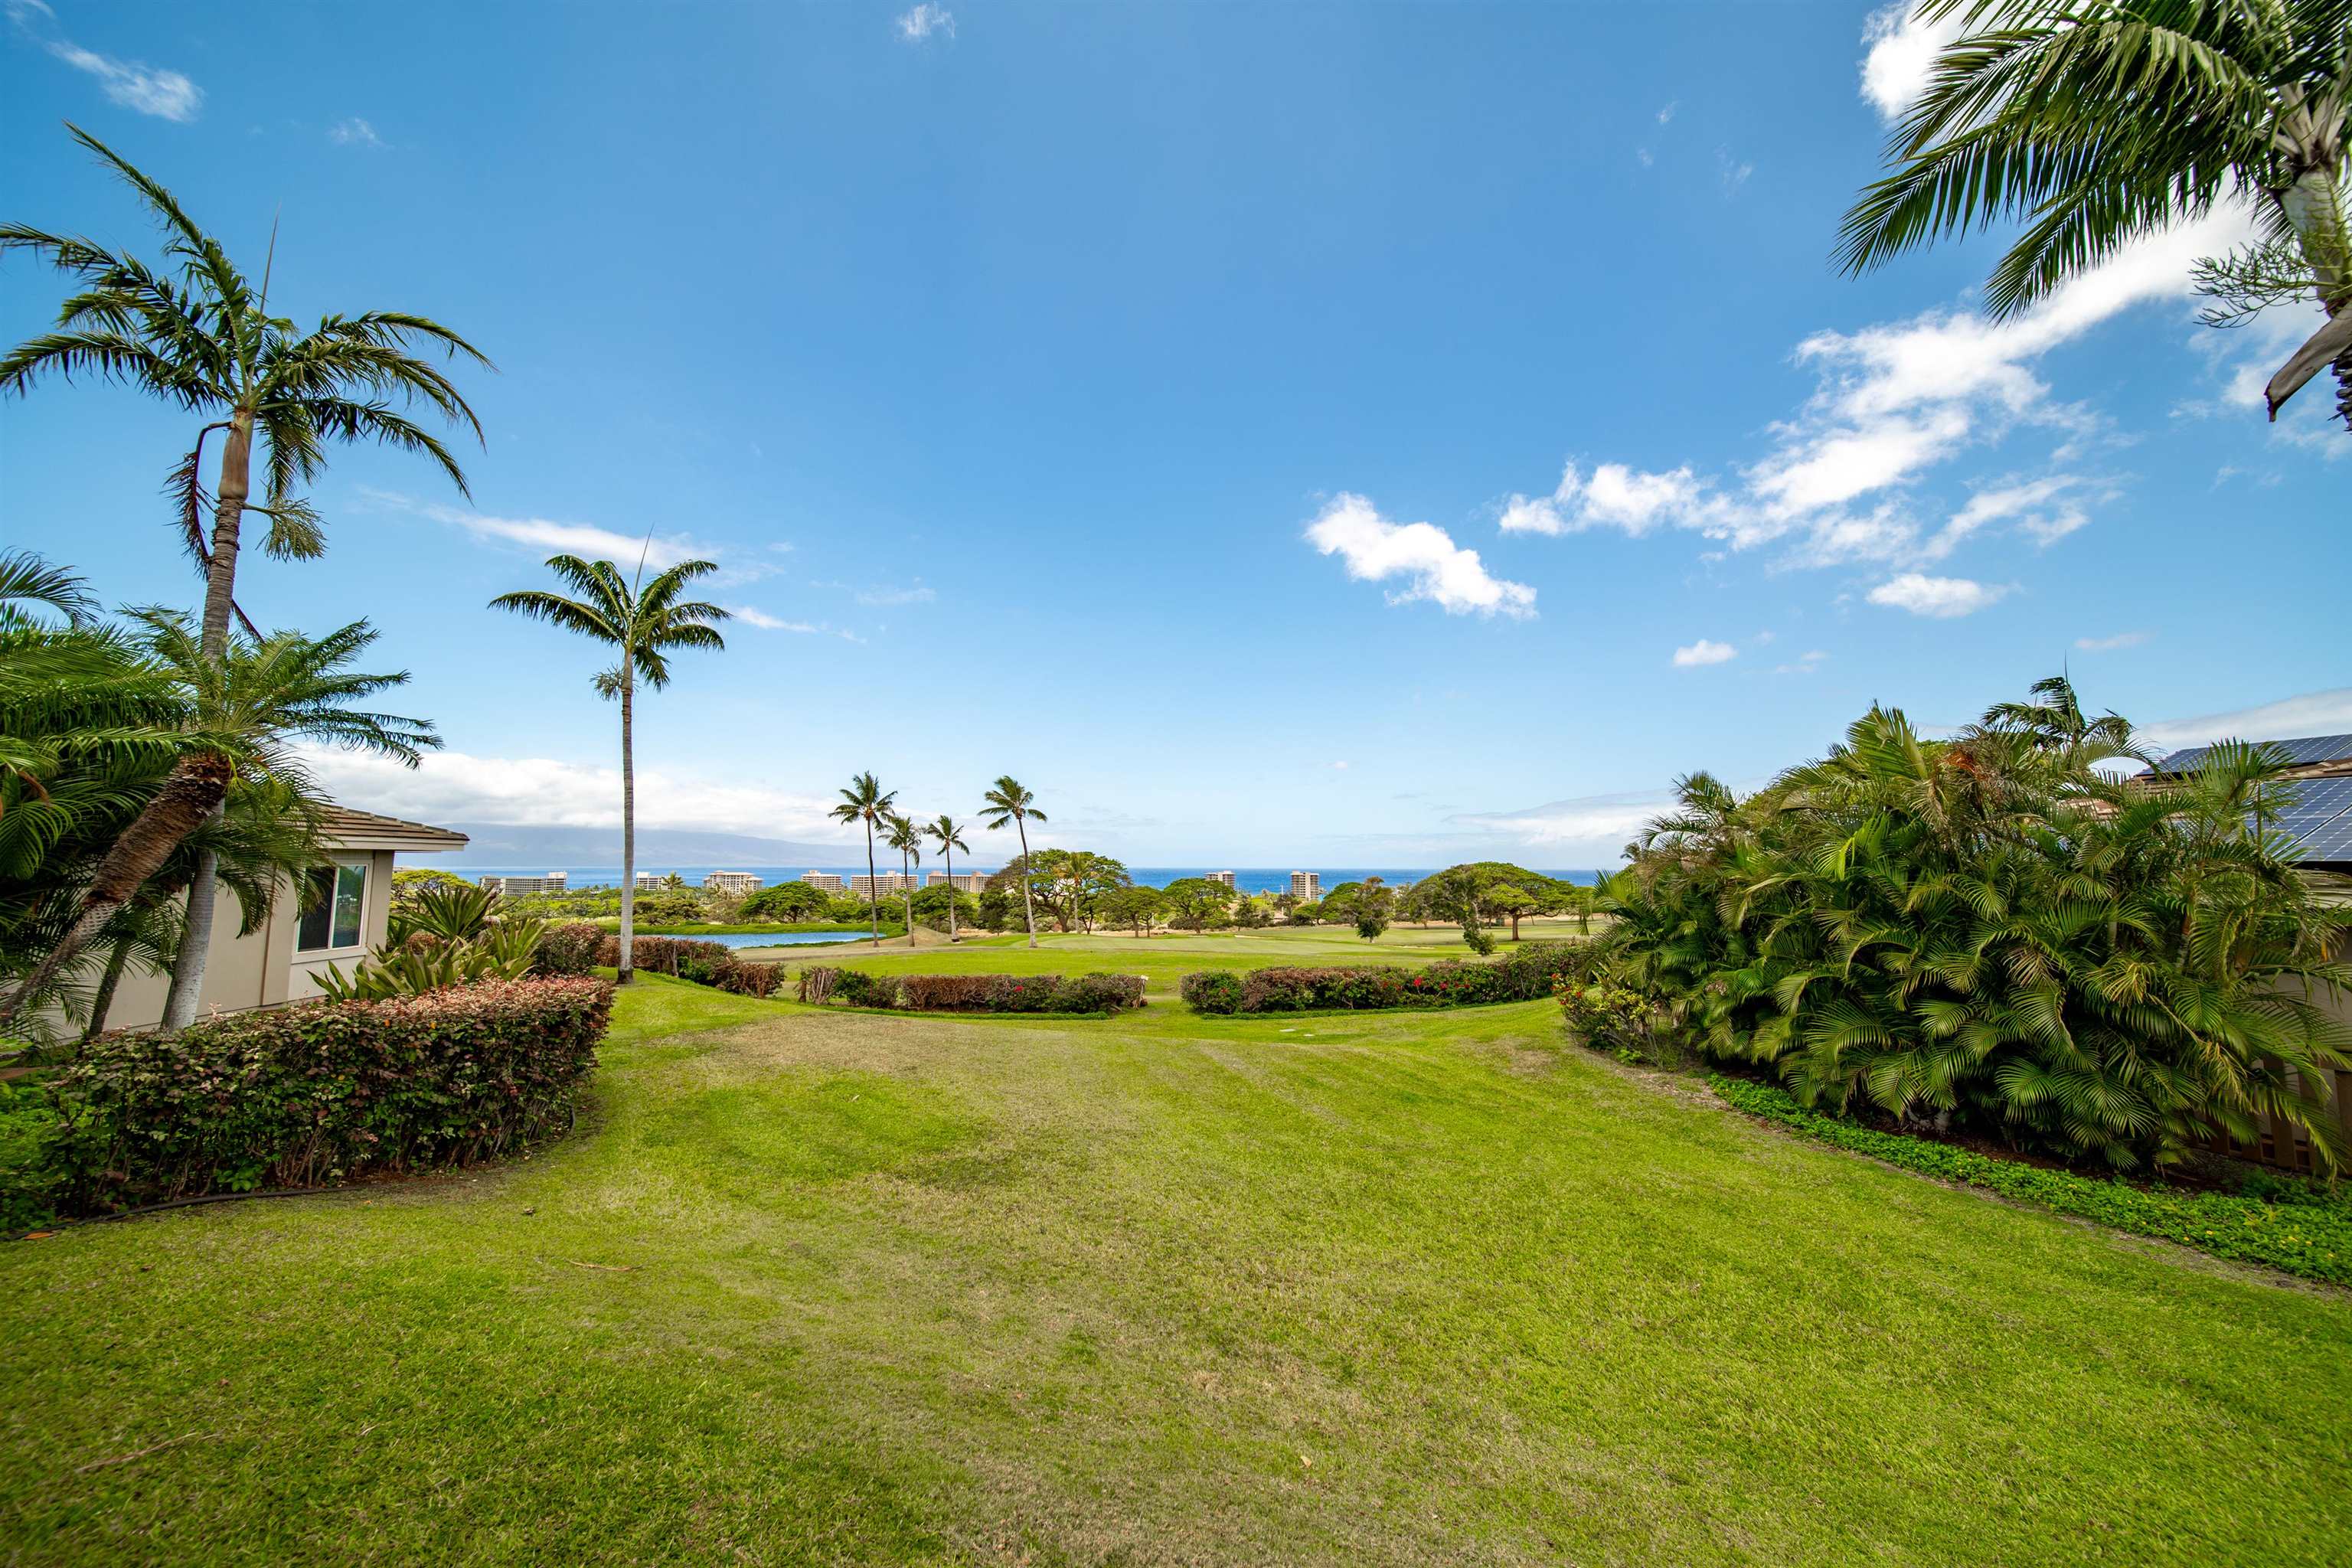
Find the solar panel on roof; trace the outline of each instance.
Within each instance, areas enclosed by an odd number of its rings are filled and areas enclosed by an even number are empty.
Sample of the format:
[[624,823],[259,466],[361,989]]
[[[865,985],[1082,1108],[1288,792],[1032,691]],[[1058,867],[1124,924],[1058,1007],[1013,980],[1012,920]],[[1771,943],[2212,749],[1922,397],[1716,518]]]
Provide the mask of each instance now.
[[2282,795],[2281,826],[2294,832],[2318,827],[2352,808],[2352,777],[2297,780]]
[[[2295,738],[2268,742],[2286,754],[2290,765],[2307,765],[2319,763],[2352,760],[2352,734]],[[2163,758],[2158,769],[2168,773],[2191,771],[2201,763],[2210,748],[2205,745],[2180,750]]]
[[2352,861],[2352,812],[2347,812],[2319,827],[2310,835],[2303,837],[2295,851],[2295,858],[2302,861]]

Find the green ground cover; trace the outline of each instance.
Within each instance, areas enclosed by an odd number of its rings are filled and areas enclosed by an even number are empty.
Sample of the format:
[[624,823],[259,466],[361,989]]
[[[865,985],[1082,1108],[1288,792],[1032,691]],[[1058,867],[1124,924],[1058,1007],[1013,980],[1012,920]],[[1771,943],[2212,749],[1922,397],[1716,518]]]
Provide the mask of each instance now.
[[[442,1181],[186,1211],[0,1247],[0,1313],[12,1354],[0,1417],[0,1556],[29,1563],[2337,1563],[2352,1555],[2352,1298],[1937,1184],[1755,1124],[1699,1092],[1645,1082],[1563,1042],[1552,1005],[1304,1019],[1201,1017],[1173,1005],[1090,1022],[835,1015],[648,977],[623,997],[591,1113],[572,1137],[529,1160]],[[1118,938],[1035,955],[1074,973]]]

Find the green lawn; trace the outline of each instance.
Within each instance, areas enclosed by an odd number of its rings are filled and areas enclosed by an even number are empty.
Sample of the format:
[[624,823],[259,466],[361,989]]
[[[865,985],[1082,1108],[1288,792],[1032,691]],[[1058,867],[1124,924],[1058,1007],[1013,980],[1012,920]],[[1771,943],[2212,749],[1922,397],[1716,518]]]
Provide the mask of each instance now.
[[1118,1021],[940,1020],[824,1013],[649,979],[624,997],[588,1121],[531,1161],[444,1182],[184,1211],[0,1247],[9,1389],[0,1403],[0,1558],[11,1563],[2339,1563],[2352,1559],[2352,1300],[1945,1187],[1774,1132],[1563,1046],[1549,1005],[1357,1018],[1204,1020],[1164,1005]]

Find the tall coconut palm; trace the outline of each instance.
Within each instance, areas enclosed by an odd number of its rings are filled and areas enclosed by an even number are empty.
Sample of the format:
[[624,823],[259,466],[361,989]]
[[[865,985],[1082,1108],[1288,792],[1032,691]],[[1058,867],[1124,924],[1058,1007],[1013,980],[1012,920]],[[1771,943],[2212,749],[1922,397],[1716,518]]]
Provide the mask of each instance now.
[[913,868],[920,863],[923,829],[908,816],[893,815],[886,818],[887,833],[886,843],[902,853],[902,885],[906,906],[907,939],[909,946],[917,945],[913,904]]
[[620,707],[624,834],[617,978],[622,985],[632,983],[635,881],[635,858],[634,702],[638,683],[657,691],[670,682],[667,654],[683,649],[725,650],[724,640],[713,624],[730,618],[730,612],[713,604],[681,598],[692,583],[718,570],[713,561],[693,560],[677,563],[644,583],[642,564],[635,583],[625,578],[612,562],[559,554],[544,563],[576,597],[541,590],[519,591],[498,596],[490,604],[592,638],[615,651],[617,663],[592,678],[595,691]]
[[[26,394],[45,374],[92,374],[142,388],[206,419],[169,481],[185,548],[206,579],[200,647],[215,664],[226,658],[244,512],[254,510],[269,519],[261,548],[275,559],[312,559],[325,549],[320,518],[298,490],[320,472],[329,443],[370,442],[418,453],[433,460],[462,493],[468,493],[464,471],[437,437],[402,412],[420,405],[480,437],[479,423],[451,379],[411,347],[490,363],[457,333],[425,317],[394,310],[327,315],[309,332],[268,310],[269,266],[257,289],[217,238],[202,230],[163,185],[78,128],[69,132],[122,180],[167,236],[161,268],[75,237],[13,223],[0,224],[0,254],[25,249],[69,276],[78,287],[60,306],[55,331],[28,340],[0,360],[0,393]],[[209,931],[215,890],[212,867],[202,858],[187,896],[191,931]],[[223,432],[216,478],[209,494],[202,482],[205,442]],[[255,442],[263,447],[266,500],[251,501]],[[191,949],[198,982],[206,948]],[[212,511],[209,540],[202,523],[207,502]]]
[[959,849],[970,854],[968,846],[962,838],[961,826],[943,813],[922,829],[938,846],[942,855],[948,878],[949,901],[949,934],[951,944],[957,940],[956,893],[953,879],[952,854]]
[[883,792],[875,774],[869,771],[854,776],[849,786],[840,791],[841,802],[830,810],[832,817],[842,822],[863,824],[868,854],[869,935],[874,944],[878,948],[878,876],[874,859],[874,828],[890,816],[896,792]]
[[[225,663],[205,657],[199,627],[179,612],[150,608],[131,614],[147,654],[187,692],[184,747],[132,818],[91,868],[54,945],[0,1005],[2,1026],[65,973],[92,939],[133,902],[179,848],[215,820],[238,782],[273,779],[307,793],[310,784],[294,742],[327,743],[386,755],[411,766],[440,739],[426,722],[352,706],[407,679],[406,672],[362,675],[347,668],[378,636],[362,621],[315,640],[292,632],[232,639]],[[178,1027],[193,1017],[194,999],[182,993],[176,1015],[168,1003],[164,1027]],[[178,946],[209,945],[210,928],[184,924]]]
[[1028,850],[1024,826],[1029,819],[1045,823],[1047,816],[1034,807],[1034,796],[1010,775],[1001,776],[983,796],[982,823],[989,830],[1001,830],[1009,821],[1015,826],[1020,837],[1024,918],[1029,948],[1037,947]]
[[1964,13],[1966,32],[1942,49],[1926,93],[1907,110],[1888,144],[1896,171],[1871,185],[1846,216],[1840,256],[1850,271],[1872,267],[1931,239],[2016,216],[2027,226],[1993,270],[1987,299],[1997,317],[2025,310],[2144,233],[2237,199],[2251,201],[2263,227],[2263,243],[2203,268],[2209,290],[2233,303],[2224,317],[2296,299],[2319,303],[2329,319],[2273,378],[2266,391],[2271,415],[2324,365],[2335,364],[2340,415],[2352,426],[2352,227],[2347,218],[2346,141],[2352,103],[2352,22],[2345,0],[1923,0],[1916,14],[1933,19]]

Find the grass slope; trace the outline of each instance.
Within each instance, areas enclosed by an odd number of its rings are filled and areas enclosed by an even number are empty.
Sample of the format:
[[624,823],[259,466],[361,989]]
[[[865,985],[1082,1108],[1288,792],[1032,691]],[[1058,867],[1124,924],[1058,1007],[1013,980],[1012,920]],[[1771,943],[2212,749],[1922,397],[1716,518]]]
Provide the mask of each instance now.
[[1202,1019],[1171,1007],[1100,1024],[835,1016],[650,979],[624,997],[591,1122],[539,1158],[448,1182],[184,1212],[0,1248],[10,1396],[0,1404],[0,1541],[9,1560],[47,1563],[2340,1563],[2352,1553],[2352,1302],[1800,1143],[1561,1047],[1549,1005],[1347,1019]]

